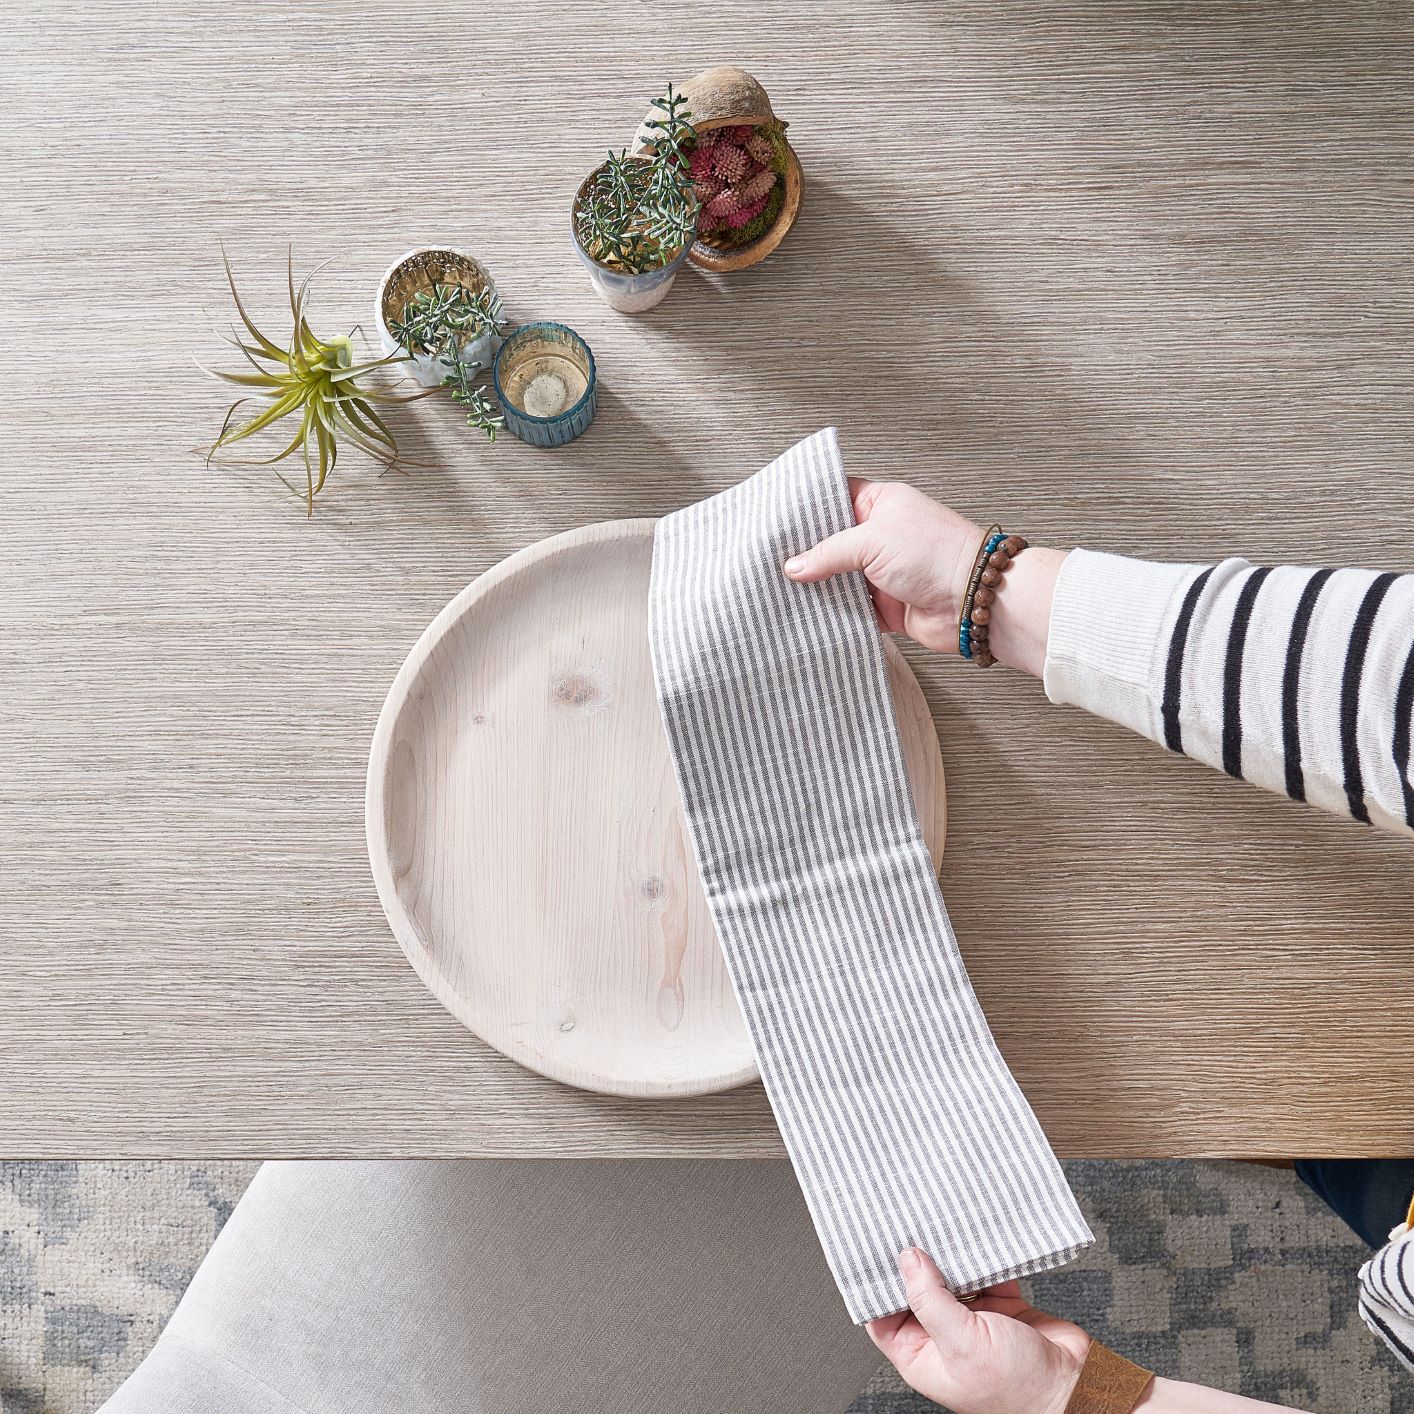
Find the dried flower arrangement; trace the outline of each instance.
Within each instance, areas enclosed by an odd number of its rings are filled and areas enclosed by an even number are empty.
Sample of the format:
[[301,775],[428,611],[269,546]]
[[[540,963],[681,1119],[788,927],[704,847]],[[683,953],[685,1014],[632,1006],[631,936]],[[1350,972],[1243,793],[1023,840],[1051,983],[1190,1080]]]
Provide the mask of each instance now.
[[[718,65],[696,74],[681,85],[680,94],[691,106],[696,139],[688,152],[689,172],[702,207],[697,233],[687,258],[700,268],[719,274],[739,270],[761,261],[777,249],[793,227],[801,207],[804,181],[800,163],[786,135],[788,124],[775,113],[766,90],[754,76],[736,66]],[[651,150],[655,140],[648,120],[640,126],[636,142],[639,150]]]
[[732,249],[755,241],[771,227],[782,209],[788,156],[783,123],[775,122],[719,127],[701,134],[688,155],[689,171],[702,208],[697,227],[699,238],[719,248]]
[[462,284],[437,283],[412,295],[404,305],[400,317],[389,321],[389,331],[407,353],[431,356],[445,372],[442,383],[466,414],[468,425],[484,432],[493,443],[497,431],[505,426],[504,416],[479,380],[486,370],[462,360],[461,351],[489,333],[501,333],[505,326],[501,297],[490,285],[474,289]]
[[[398,395],[364,381],[371,372],[402,360],[397,355],[355,363],[352,334],[322,340],[312,332],[306,318],[308,291],[317,269],[296,288],[290,251],[288,281],[292,331],[286,346],[278,345],[254,325],[237,292],[231,267],[223,248],[226,275],[236,309],[249,341],[233,328],[229,342],[242,353],[251,370],[238,372],[205,370],[221,380],[249,390],[228,409],[218,437],[207,452],[207,460],[240,461],[219,454],[286,417],[298,416],[300,426],[287,446],[270,458],[240,464],[272,466],[299,452],[302,456],[307,479],[302,491],[276,471],[287,488],[306,502],[308,514],[313,515],[314,501],[335,465],[341,439],[361,449],[387,467],[396,463],[398,453],[395,437],[373,405],[406,401],[424,394]],[[232,423],[237,410],[253,398],[266,405],[243,421]]]
[[647,154],[611,153],[580,188],[574,204],[574,227],[577,241],[590,260],[612,271],[641,275],[667,266],[692,240],[698,215],[698,202],[687,166],[687,154],[695,134],[685,102],[669,85],[665,96],[652,100],[659,113],[644,125],[653,133],[653,151]]

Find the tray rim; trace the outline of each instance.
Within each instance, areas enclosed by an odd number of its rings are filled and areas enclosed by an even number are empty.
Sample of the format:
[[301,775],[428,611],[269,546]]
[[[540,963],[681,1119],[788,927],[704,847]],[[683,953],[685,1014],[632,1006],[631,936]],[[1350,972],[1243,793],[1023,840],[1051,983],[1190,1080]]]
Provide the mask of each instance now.
[[[487,1032],[499,1031],[463,994],[453,989],[434,965],[396,886],[384,818],[393,734],[426,663],[447,632],[482,598],[532,565],[572,547],[652,535],[658,517],[633,517],[590,523],[534,541],[502,559],[466,584],[427,624],[403,660],[381,706],[370,746],[364,797],[364,834],[370,869],[382,910],[402,953],[422,983],[447,1012],[482,1043],[509,1060],[558,1083],[592,1093],[637,1100],[682,1098],[722,1093],[760,1080],[754,1059],[733,1070],[663,1082],[630,1083],[558,1066],[525,1044],[509,1050]],[[946,781],[941,772],[937,805],[938,847],[933,859],[936,868],[946,840]],[[883,636],[886,664],[903,656],[891,638]],[[905,660],[901,664],[926,707],[921,685]],[[929,731],[941,762],[941,750],[929,712]]]

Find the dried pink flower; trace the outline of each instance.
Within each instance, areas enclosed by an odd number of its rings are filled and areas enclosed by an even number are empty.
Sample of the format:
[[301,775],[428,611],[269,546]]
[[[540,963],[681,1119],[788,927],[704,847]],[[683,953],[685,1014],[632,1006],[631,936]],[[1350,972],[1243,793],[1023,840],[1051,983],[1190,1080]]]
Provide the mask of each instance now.
[[749,223],[764,208],[764,201],[738,210],[726,217],[726,223],[730,229],[739,229]]
[[764,200],[776,184],[777,174],[773,171],[766,169],[757,172],[737,188],[742,205]]
[[764,168],[772,165],[775,155],[773,142],[764,134],[756,131],[745,144],[746,150],[753,161]]
[[753,136],[755,132],[754,125],[744,124],[721,130],[729,133],[732,141],[739,145],[745,145]]
[[713,216],[725,218],[735,213],[740,207],[739,197],[735,189],[728,187],[708,203],[707,210]]
[[748,162],[745,152],[739,147],[719,144],[713,154],[711,169],[716,176],[729,183],[733,183],[741,179],[745,175]]

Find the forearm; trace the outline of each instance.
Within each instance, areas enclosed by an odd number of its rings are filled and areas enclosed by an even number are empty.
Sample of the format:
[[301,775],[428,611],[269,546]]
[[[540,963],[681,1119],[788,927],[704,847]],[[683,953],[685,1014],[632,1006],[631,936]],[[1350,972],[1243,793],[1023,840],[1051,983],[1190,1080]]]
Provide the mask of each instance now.
[[1067,558],[1066,552],[1040,546],[1031,546],[1017,557],[1006,574],[1004,586],[991,605],[990,642],[994,657],[1003,665],[1041,677],[1045,666],[1052,608],[1058,578]]
[[1414,830],[1414,784],[1411,780],[1411,719],[1414,715],[1414,577],[1362,570],[1260,569],[1235,559],[1211,567],[1162,564],[1079,550],[1068,555],[1033,548],[1019,556],[994,607],[993,649],[1000,660],[1043,677],[1052,701],[1082,706],[1243,780],[1392,830]]
[[1291,1414],[1292,1406],[1276,1405],[1204,1387],[1159,1377],[1155,1379],[1136,1407],[1135,1414],[1255,1414],[1259,1411],[1285,1411]]
[[1355,569],[1258,568],[1234,558],[1212,566],[1151,562],[1082,550],[1065,553],[1034,545],[993,561],[985,598],[966,598],[986,539],[981,527],[902,484],[852,483],[856,524],[786,560],[785,575],[801,583],[814,583],[846,571],[863,570],[881,626],[941,652],[959,652],[959,614],[970,604],[969,632],[984,631],[988,659],[1043,677],[1052,701],[1082,706],[1241,779],[1388,829],[1414,832],[1414,576]]

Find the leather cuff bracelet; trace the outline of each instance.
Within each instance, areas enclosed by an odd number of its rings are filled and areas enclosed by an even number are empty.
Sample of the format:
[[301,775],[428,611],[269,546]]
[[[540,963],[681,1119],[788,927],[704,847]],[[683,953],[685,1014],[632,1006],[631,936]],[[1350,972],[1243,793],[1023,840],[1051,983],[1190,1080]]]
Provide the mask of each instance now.
[[1128,1360],[1097,1341],[1092,1340],[1085,1359],[1078,1382],[1065,1408],[1064,1414],[1130,1414],[1149,1387],[1154,1377],[1152,1373]]

